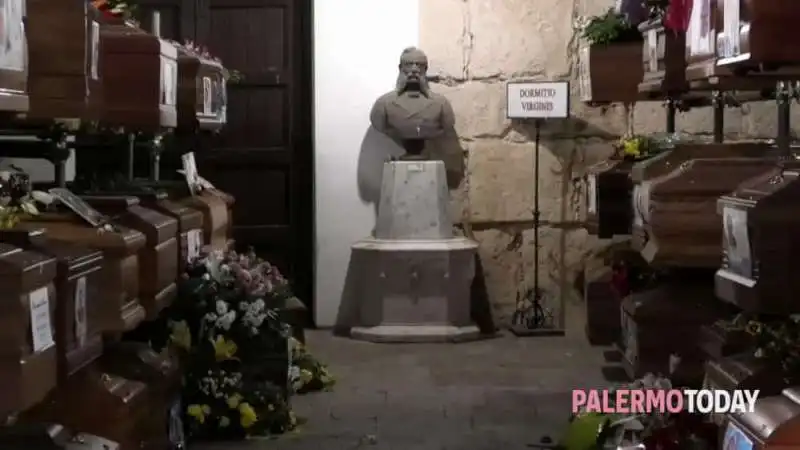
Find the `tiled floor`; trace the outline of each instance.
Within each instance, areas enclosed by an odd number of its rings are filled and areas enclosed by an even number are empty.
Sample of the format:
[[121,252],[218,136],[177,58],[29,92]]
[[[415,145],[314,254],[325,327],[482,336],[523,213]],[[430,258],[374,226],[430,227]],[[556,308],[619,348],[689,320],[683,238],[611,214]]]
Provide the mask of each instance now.
[[263,449],[296,450],[344,450],[366,448],[378,450],[476,450],[523,449],[545,434],[558,434],[569,414],[570,390],[574,389],[607,386],[600,369],[604,364],[603,349],[590,348],[582,337],[519,338],[508,336],[473,343],[416,345],[372,344],[333,337],[326,331],[311,331],[308,335],[308,347],[321,359],[328,362],[339,382],[334,391],[296,397],[293,404],[298,415],[309,420],[298,432],[273,440],[258,440],[233,444],[216,444],[207,447],[216,450]]

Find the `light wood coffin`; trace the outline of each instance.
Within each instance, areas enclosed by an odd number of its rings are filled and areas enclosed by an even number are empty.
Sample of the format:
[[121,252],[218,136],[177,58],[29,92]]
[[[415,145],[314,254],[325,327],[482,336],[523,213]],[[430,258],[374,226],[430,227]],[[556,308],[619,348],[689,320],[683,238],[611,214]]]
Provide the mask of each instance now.
[[30,118],[70,118],[86,120],[100,120],[103,89],[100,68],[101,43],[100,36],[100,12],[85,0],[27,0],[27,16],[26,29],[28,40],[29,72]]
[[127,127],[141,131],[155,132],[167,128],[174,128],[177,124],[177,114],[176,110],[178,70],[177,63],[177,50],[175,45],[127,24],[106,20],[101,26],[101,42],[102,46],[101,65],[104,98],[103,123]]
[[795,211],[800,200],[800,180],[795,169],[776,168],[744,183],[731,193],[720,198],[718,204],[719,219],[724,229],[723,249],[723,259],[715,277],[716,293],[719,298],[726,300],[749,312],[775,314],[793,314],[800,311],[800,278],[793,268],[800,248],[800,218]]
[[90,225],[71,211],[63,210],[63,212],[42,214],[36,217],[35,221],[29,220],[18,225],[19,229],[34,230],[46,228],[49,240],[103,251],[104,260],[101,289],[102,302],[100,328],[103,332],[118,333],[133,330],[145,317],[145,312],[139,300],[139,262],[138,254],[145,244],[145,235],[132,229],[109,223],[99,227]]
[[642,252],[644,259],[652,265],[703,268],[718,268],[722,259],[722,247],[723,225],[715,209],[718,197],[732,191],[741,183],[752,177],[774,168],[776,163],[773,158],[703,158],[686,161],[676,170],[652,184],[650,189],[648,240]]
[[178,53],[178,74],[177,109],[179,125],[187,129],[212,131],[220,129],[226,122],[227,99],[226,90],[226,83],[224,69],[220,63],[203,57],[180,47]]
[[178,263],[178,221],[154,210],[140,206],[138,198],[123,196],[83,196],[82,198],[102,213],[112,216],[120,223],[144,234],[146,238],[146,243],[139,252],[139,298],[147,313],[148,318],[154,318],[173,301],[177,293]]
[[25,410],[42,401],[57,384],[57,360],[53,322],[55,316],[56,298],[54,281],[56,276],[56,259],[44,255],[28,251],[0,242],[0,317],[2,321],[0,329],[0,412],[5,416]]
[[649,239],[650,232],[652,204],[650,204],[652,187],[663,178],[668,176],[685,162],[693,159],[704,158],[718,158],[759,157],[767,155],[772,146],[768,143],[756,142],[745,142],[726,144],[694,143],[678,143],[673,148],[646,160],[635,163],[631,171],[631,178],[634,184],[632,197],[633,207],[632,244],[637,251],[643,251]]
[[99,357],[103,351],[103,344],[101,331],[102,307],[102,279],[103,259],[101,251],[48,240],[44,230],[1,230],[0,241],[56,258],[57,265],[56,278],[56,295],[55,323],[58,357],[58,366],[59,380],[64,380]]
[[29,112],[28,77],[29,68],[28,61],[28,46],[24,23],[26,12],[26,0],[6,0],[3,5],[3,25],[0,29],[0,40],[2,44],[0,52],[0,112],[9,113],[25,113]]

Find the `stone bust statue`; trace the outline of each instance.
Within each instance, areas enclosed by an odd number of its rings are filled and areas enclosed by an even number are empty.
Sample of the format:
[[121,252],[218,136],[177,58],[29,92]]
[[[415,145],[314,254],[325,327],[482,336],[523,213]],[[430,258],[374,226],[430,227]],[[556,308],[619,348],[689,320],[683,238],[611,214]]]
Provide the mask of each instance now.
[[444,96],[431,92],[426,76],[428,65],[427,56],[418,48],[410,47],[403,50],[400,58],[398,78],[395,89],[378,98],[371,111],[370,118],[373,127],[401,144],[407,152],[405,159],[418,159],[424,148],[425,141],[437,137],[454,128],[455,120],[452,106]]

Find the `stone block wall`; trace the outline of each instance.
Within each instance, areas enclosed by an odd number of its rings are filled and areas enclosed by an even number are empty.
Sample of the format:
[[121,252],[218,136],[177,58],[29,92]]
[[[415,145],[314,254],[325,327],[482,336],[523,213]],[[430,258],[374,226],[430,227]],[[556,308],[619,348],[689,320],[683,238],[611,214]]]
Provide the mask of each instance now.
[[[574,26],[579,17],[599,14],[613,6],[614,0],[424,0],[420,2],[420,45],[430,58],[430,74],[437,77],[433,88],[450,99],[455,110],[465,176],[453,195],[453,217],[478,241],[490,300],[496,320],[507,321],[514,309],[519,294],[532,287],[534,264],[533,234],[534,152],[532,128],[507,121],[505,107],[505,82],[509,80],[574,80],[580,37]],[[568,312],[581,303],[574,286],[577,275],[605,243],[589,236],[580,227],[585,187],[582,177],[587,167],[608,157],[612,151],[610,144],[630,128],[639,133],[664,131],[667,116],[661,103],[638,103],[630,116],[623,107],[589,108],[572,97],[572,120],[548,125],[542,133],[539,182],[541,215],[539,273],[549,307],[557,312],[565,306],[568,329],[581,330],[580,316]],[[773,102],[757,102],[726,111],[725,132],[728,140],[775,136],[777,113]],[[677,130],[698,135],[712,133],[712,113],[708,107],[678,114]],[[792,114],[800,118],[800,106]]]

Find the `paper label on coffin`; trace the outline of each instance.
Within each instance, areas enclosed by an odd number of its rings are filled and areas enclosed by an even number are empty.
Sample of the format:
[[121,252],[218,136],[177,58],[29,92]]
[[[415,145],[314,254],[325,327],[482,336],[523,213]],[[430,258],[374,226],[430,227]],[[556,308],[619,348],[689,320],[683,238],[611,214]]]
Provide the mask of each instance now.
[[87,306],[86,308],[87,290],[87,282],[86,277],[80,277],[76,282],[74,298],[74,313],[75,337],[79,347],[83,347],[85,345],[88,333]]
[[748,232],[747,217],[747,211],[738,208],[724,207],[722,216],[723,222],[723,248],[726,256],[727,264],[727,270],[746,279],[751,279],[753,274],[753,265]]
[[589,174],[587,181],[587,210],[589,214],[595,214],[597,211],[597,178],[595,174]]
[[648,53],[649,71],[654,72],[658,71],[658,37],[657,32],[654,28],[648,31],[647,37],[648,49]]
[[193,152],[189,152],[182,155],[183,174],[187,183],[190,192],[193,196],[197,194],[198,178],[198,173],[195,158]]
[[625,310],[621,308],[621,332],[624,348],[624,353],[623,357],[632,365],[636,364],[638,357],[638,348],[636,335],[637,331],[637,327],[635,322]]
[[212,115],[213,111],[213,95],[212,82],[211,78],[207,77],[203,77],[202,81],[203,97],[203,115]]
[[91,78],[94,80],[99,80],[99,61],[100,55],[99,51],[100,33],[100,27],[98,21],[92,21],[91,28],[91,72]]
[[633,222],[634,226],[641,227],[649,222],[649,212],[650,190],[651,182],[642,182],[634,187],[632,198],[634,217]]
[[192,261],[200,256],[200,251],[202,247],[202,230],[190,230],[187,234],[187,258],[188,262],[192,262]]
[[754,444],[750,438],[733,423],[729,422],[724,435],[722,448],[725,450],[754,450]]
[[29,294],[29,302],[31,326],[33,350],[35,352],[40,352],[49,348],[55,344],[53,337],[50,313],[49,293],[47,287],[43,287],[34,291]]
[[708,54],[713,53],[716,36],[712,33],[711,26],[711,0],[699,0],[694,3],[691,14],[687,35],[687,44],[690,56]]
[[723,54],[718,55],[723,58],[735,57],[741,54],[740,37],[740,0],[724,0],[723,29],[726,45]]
[[177,102],[177,66],[175,61],[165,60],[162,56],[161,63],[161,105],[174,106]]
[[18,71],[25,71],[27,64],[27,56],[26,39],[23,20],[25,12],[25,7],[24,0],[0,0],[0,68]]
[[590,47],[582,47],[579,54],[578,68],[579,84],[578,83],[579,91],[579,96],[582,101],[591,101],[591,82],[590,59]]
[[84,433],[80,433],[74,437],[71,441],[66,444],[65,450],[120,450],[120,445],[116,442],[112,441],[99,436]]

